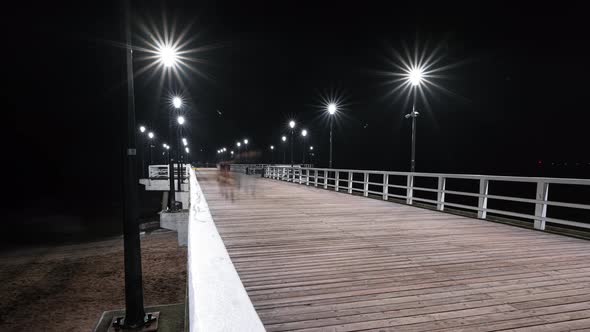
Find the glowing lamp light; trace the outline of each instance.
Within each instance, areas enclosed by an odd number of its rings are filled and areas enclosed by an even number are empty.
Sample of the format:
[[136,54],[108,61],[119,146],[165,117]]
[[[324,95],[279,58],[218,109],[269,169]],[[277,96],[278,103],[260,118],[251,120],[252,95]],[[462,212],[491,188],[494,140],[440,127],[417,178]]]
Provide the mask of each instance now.
[[233,149],[231,152],[230,150],[230,154],[233,155],[234,153]]
[[161,63],[166,67],[170,68],[174,66],[177,62],[178,58],[177,50],[172,47],[167,45],[162,45],[158,50],[158,54],[160,62]]
[[153,132],[149,132],[148,135],[149,138],[152,139],[154,138],[154,133]]
[[185,118],[182,116],[180,116],[177,118],[178,124],[183,125],[185,122]]
[[286,136],[282,136],[282,138],[281,138],[283,142],[286,142],[287,139]]
[[335,114],[337,110],[336,104],[332,103],[331,102],[328,106],[328,113],[331,115]]
[[295,121],[291,120],[289,123],[289,127],[293,129],[295,126]]
[[271,150],[274,150],[274,146],[272,144],[270,147]]
[[189,153],[189,149],[187,146],[185,149],[186,153]]
[[313,146],[310,146],[310,147],[311,152],[314,148]]
[[418,67],[419,68],[413,68],[409,71],[408,75],[408,79],[412,86],[417,86],[422,82],[423,78],[423,69]]
[[301,133],[302,136],[305,137],[306,137],[308,133],[306,129],[303,129]]
[[236,144],[238,148],[239,147],[241,146],[241,142],[237,142]]
[[186,146],[188,145],[188,143],[186,138],[182,138],[183,145]]
[[173,97],[172,102],[174,107],[178,109],[181,107],[182,103],[182,99],[180,97],[176,96],[177,97]]
[[139,129],[141,133],[144,133],[146,131],[146,127],[144,126],[140,126]]

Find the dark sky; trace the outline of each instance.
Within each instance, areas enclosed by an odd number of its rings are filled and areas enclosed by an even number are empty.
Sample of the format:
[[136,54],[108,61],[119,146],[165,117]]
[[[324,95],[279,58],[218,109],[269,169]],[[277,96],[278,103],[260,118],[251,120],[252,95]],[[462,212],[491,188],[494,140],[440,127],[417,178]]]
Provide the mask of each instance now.
[[[162,27],[162,13],[180,29],[193,22],[189,35],[197,37],[191,46],[215,45],[214,49],[199,55],[208,62],[195,66],[208,77],[190,74],[184,78],[184,96],[190,100],[189,121],[191,147],[205,150],[196,159],[213,161],[215,149],[235,144],[236,139],[249,138],[254,149],[266,152],[270,144],[278,145],[289,118],[293,117],[310,131],[309,139],[319,153],[319,165],[326,165],[328,148],[327,123],[319,120],[318,99],[321,92],[331,88],[343,91],[348,105],[335,130],[335,167],[404,170],[409,168],[410,122],[403,119],[409,108],[386,94],[391,89],[375,71],[392,69],[384,59],[390,49],[402,50],[404,45],[441,45],[442,64],[458,64],[445,72],[448,78],[437,81],[453,94],[437,93],[429,99],[430,109],[419,103],[417,170],[431,172],[458,172],[524,175],[581,176],[589,175],[587,104],[587,19],[582,8],[563,5],[460,5],[388,2],[265,2],[179,1],[155,2],[133,1],[135,38],[143,34],[137,23],[151,21]],[[114,45],[123,41],[121,4],[99,2],[69,6],[24,3],[11,11],[3,11],[1,23],[4,38],[2,71],[4,158],[6,182],[22,200],[16,206],[28,209],[32,206],[64,208],[71,202],[86,207],[118,207],[121,187],[121,133],[126,104],[123,51]],[[165,136],[168,86],[161,88],[144,74],[136,78],[137,121],[153,128],[160,139]],[[550,166],[567,162],[567,167]]]

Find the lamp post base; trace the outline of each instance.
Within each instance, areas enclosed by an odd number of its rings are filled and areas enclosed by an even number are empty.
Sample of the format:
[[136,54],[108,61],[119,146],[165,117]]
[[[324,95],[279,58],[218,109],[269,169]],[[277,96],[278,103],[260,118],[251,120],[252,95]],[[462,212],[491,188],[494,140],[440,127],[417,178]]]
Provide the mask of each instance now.
[[124,322],[124,316],[113,317],[111,324],[107,332],[122,332],[126,331],[141,332],[156,332],[158,329],[158,325],[160,312],[146,313],[145,321],[143,325],[138,327],[134,327],[126,326]]

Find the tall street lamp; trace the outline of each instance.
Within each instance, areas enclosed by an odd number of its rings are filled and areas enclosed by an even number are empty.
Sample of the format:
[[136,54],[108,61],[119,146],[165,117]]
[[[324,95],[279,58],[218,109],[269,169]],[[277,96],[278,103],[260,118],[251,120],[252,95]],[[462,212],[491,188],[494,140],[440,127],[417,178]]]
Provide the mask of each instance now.
[[275,163],[274,162],[274,145],[272,145],[270,146],[271,154],[271,164]]
[[153,140],[155,136],[153,132],[149,132],[148,134],[149,142],[149,149],[150,165],[154,164],[153,163],[153,155],[152,151],[153,145]]
[[247,163],[249,158],[248,153],[248,145],[249,141],[248,139],[244,139],[243,141],[245,150],[246,157],[246,161]]
[[308,133],[306,129],[303,129],[301,132],[302,139],[303,143],[302,158],[302,164],[305,164],[306,145],[306,141],[305,139]]
[[182,185],[183,179],[184,169],[181,158],[182,156],[181,148],[182,148],[181,142],[182,128],[185,122],[185,117],[181,115],[177,117],[178,128],[177,133],[178,140],[177,155],[178,160],[177,161],[178,170],[179,174],[179,178],[177,182],[177,188],[180,193],[182,190],[181,183]]
[[[282,147],[283,153],[283,164],[287,163],[286,162],[286,149],[284,144],[283,145],[283,149]],[[286,142],[287,138],[286,136],[282,136],[281,139],[283,143],[287,143]]]
[[295,166],[294,165],[293,160],[293,137],[295,125],[295,121],[291,120],[289,123],[289,126],[291,130],[291,139],[290,143],[291,157],[291,167]]
[[423,80],[423,69],[419,67],[415,67],[410,70],[407,74],[406,78],[411,85],[413,96],[412,111],[404,116],[406,119],[411,118],[412,120],[411,148],[411,172],[415,172],[415,152],[416,130],[416,119],[419,114],[416,110],[415,106],[416,102],[416,92]]
[[[146,142],[144,137],[142,134],[141,139],[141,141],[143,146],[141,150],[141,153],[142,157],[140,158],[141,160],[142,177],[145,178],[145,174],[146,166],[145,168],[146,150]],[[140,133],[143,134],[145,133],[147,129],[146,128],[145,126],[141,125],[139,128]]]
[[337,111],[337,107],[335,103],[330,103],[327,108],[327,110],[329,114],[330,130],[329,141],[330,144],[329,149],[329,168],[332,168],[333,164],[333,159],[332,155],[333,151],[332,145],[333,147],[333,117],[334,115]]
[[[175,184],[174,158],[174,154],[169,154],[168,162],[169,170],[169,189],[168,204],[168,208],[170,212],[176,212],[177,210],[175,204],[175,195],[176,191]],[[173,129],[172,114],[169,114],[169,131],[168,135],[171,142],[176,142],[174,135],[175,131]],[[172,99],[172,105],[179,113],[182,106],[182,99],[178,96],[174,96]]]

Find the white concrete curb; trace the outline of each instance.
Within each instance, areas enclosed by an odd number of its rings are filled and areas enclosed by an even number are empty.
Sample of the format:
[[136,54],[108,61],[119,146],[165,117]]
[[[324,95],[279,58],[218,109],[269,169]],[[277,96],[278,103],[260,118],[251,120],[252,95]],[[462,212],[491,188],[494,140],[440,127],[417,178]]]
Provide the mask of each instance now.
[[203,193],[197,180],[195,172],[191,168],[190,175],[190,205],[188,229],[188,263],[189,321],[191,332],[251,332],[266,331],[259,318],[233,265],[213,220]]

